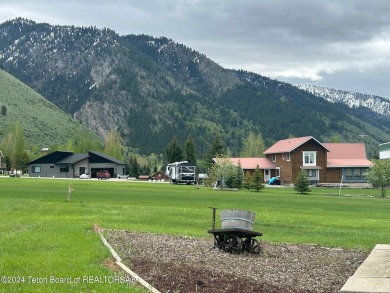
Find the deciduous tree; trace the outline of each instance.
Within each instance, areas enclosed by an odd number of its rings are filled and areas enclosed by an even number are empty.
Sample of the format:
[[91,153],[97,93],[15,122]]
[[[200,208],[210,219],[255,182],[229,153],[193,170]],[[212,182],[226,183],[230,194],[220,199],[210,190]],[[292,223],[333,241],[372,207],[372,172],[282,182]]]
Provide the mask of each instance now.
[[122,144],[120,135],[115,131],[113,130],[108,133],[108,134],[105,140],[105,144],[104,151],[105,154],[121,160],[123,156],[122,151]]
[[[89,133],[84,133],[77,136],[76,137],[74,143],[74,152],[79,153],[85,153],[90,150],[95,151],[102,151],[102,145],[95,136]],[[121,140],[119,136],[120,135],[116,133],[115,136],[118,136],[115,139],[119,145],[119,146],[121,150]]]
[[18,169],[19,170],[23,170],[28,162],[29,159],[26,147],[25,140],[22,127],[18,124],[14,124],[9,127],[2,140],[0,147],[5,157],[9,159],[9,161],[12,170]]
[[243,157],[262,157],[265,150],[265,146],[264,141],[261,134],[256,135],[255,133],[251,132],[246,140],[244,140],[243,145],[243,149],[241,153],[242,158]]
[[213,164],[209,170],[208,176],[213,178],[214,183],[215,182],[219,180],[221,189],[222,189],[226,186],[226,182],[229,182],[230,179],[234,169],[234,166],[230,159],[227,155],[220,155],[218,156],[217,156],[215,164]]
[[378,159],[373,161],[373,165],[369,168],[367,177],[369,182],[376,186],[379,186],[381,189],[381,193],[382,197],[385,197],[386,191],[386,187],[390,186],[390,160],[380,160]]

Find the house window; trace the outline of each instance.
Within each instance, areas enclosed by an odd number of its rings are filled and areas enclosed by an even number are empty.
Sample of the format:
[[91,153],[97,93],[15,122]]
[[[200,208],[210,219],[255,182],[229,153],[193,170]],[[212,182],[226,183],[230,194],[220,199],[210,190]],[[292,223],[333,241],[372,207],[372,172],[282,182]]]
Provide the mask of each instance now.
[[276,162],[276,154],[272,154],[272,161],[275,162]]
[[314,169],[306,169],[305,171],[306,173],[306,177],[307,175],[308,179],[314,179],[318,178],[317,173],[318,175],[318,170]]
[[303,152],[303,166],[316,166],[316,152],[314,151],[311,151],[307,152]]
[[353,177],[354,175],[354,180],[361,180],[361,169],[357,168],[354,168],[354,172],[352,173],[354,173]]
[[286,161],[290,161],[290,153],[285,153]]
[[345,170],[345,180],[352,180],[353,178],[353,169],[349,168]]
[[32,166],[32,173],[40,173],[41,171],[41,167],[39,166]]
[[60,166],[60,172],[69,172],[69,166]]
[[280,177],[280,167],[277,167],[275,170],[275,175],[276,177]]
[[345,178],[343,179],[346,181],[367,181],[367,176],[368,168],[345,168],[344,171]]

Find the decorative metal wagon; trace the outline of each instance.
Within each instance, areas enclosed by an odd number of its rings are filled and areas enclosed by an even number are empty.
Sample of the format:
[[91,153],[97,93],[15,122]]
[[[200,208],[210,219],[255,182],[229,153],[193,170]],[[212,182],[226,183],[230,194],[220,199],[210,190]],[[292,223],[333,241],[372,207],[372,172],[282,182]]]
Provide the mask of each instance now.
[[259,254],[261,251],[261,247],[259,243],[255,238],[255,237],[264,235],[260,232],[256,232],[252,230],[253,228],[255,213],[249,211],[239,210],[234,210],[230,209],[221,211],[221,229],[215,229],[215,224],[216,208],[212,208],[213,214],[212,229],[207,232],[214,235],[214,247],[233,254],[239,254],[244,251],[254,254]]

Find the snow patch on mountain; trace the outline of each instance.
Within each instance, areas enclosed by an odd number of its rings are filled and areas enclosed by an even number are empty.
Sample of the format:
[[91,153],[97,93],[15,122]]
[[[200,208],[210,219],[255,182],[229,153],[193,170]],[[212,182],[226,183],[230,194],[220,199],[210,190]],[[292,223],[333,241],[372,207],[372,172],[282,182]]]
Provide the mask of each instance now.
[[347,105],[351,108],[366,107],[377,113],[390,118],[390,100],[374,95],[355,92],[349,91],[339,90],[331,88],[325,86],[310,84],[295,84],[296,87],[302,90],[304,90],[318,97],[323,98],[330,102],[335,103],[343,103]]

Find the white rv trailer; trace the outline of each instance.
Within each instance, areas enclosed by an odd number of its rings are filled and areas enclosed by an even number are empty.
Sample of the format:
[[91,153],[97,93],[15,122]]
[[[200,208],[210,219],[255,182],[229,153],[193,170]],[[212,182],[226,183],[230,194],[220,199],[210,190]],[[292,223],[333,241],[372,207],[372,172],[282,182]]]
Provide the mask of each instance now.
[[189,184],[194,183],[196,182],[195,165],[186,161],[181,161],[179,162],[171,163],[167,165],[166,170],[166,175],[169,176],[170,182],[175,184],[180,183],[185,183]]

